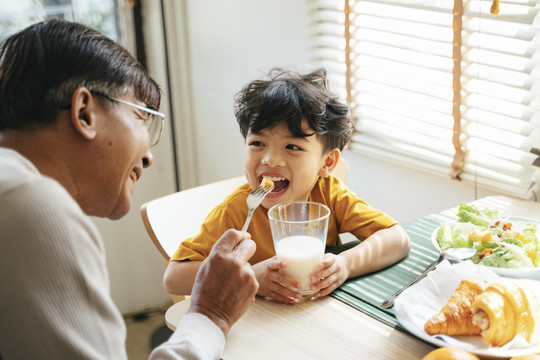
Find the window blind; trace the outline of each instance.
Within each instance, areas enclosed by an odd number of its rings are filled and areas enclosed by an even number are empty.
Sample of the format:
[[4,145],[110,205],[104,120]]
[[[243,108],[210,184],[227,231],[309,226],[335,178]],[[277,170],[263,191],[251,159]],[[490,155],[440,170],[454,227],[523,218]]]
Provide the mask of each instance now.
[[[500,2],[498,14],[492,14],[489,9],[498,4],[484,0],[471,0],[456,4],[445,0],[311,0],[312,50],[313,64],[327,68],[331,85],[349,104],[356,123],[356,130],[351,146],[363,154],[395,162],[437,174],[447,174],[505,194],[527,199],[534,197],[538,189],[540,160],[537,150],[540,146],[540,29],[539,6],[536,1],[519,0]],[[463,162],[459,161],[459,150],[463,151]],[[457,19],[455,5],[459,5],[459,15]]]

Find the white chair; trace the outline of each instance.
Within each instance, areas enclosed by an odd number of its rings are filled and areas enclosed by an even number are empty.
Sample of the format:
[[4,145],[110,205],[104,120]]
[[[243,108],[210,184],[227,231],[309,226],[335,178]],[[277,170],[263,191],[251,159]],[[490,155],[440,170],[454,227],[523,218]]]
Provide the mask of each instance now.
[[246,181],[245,176],[241,176],[184,190],[149,201],[142,205],[141,214],[145,227],[155,245],[168,263],[182,241],[195,235],[199,232],[201,224],[212,209],[219,204],[234,190]]

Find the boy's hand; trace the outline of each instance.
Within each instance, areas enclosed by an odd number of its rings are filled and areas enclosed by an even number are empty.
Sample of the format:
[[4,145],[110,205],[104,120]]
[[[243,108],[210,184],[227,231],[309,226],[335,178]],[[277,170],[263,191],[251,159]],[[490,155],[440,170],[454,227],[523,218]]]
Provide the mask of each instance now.
[[321,270],[313,274],[310,279],[311,281],[310,289],[317,292],[316,296],[321,297],[325,296],[329,294],[347,280],[349,273],[346,261],[346,259],[342,256],[326,253],[324,256],[319,266]]
[[259,285],[257,295],[270,298],[283,303],[294,304],[295,302],[293,298],[301,299],[301,294],[286,287],[297,288],[301,288],[301,283],[284,275],[283,273],[279,272],[279,268],[286,268],[286,262],[280,261],[275,257],[265,260],[253,265],[253,269]]

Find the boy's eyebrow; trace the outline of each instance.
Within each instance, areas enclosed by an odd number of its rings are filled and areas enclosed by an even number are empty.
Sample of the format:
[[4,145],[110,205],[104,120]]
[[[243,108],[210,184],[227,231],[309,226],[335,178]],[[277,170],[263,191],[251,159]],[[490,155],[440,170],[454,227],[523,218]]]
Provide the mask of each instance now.
[[316,134],[315,133],[314,131],[313,133],[305,135],[306,136],[296,136],[291,134],[290,136],[287,136],[287,138],[294,139],[301,139],[299,140],[309,141],[308,138]]
[[[288,139],[297,139],[307,141],[305,142],[309,141],[308,138],[316,134],[317,133],[313,132],[304,136],[296,136],[292,134],[285,137]],[[249,135],[262,136],[264,135],[264,131],[260,131],[256,132],[249,130],[247,134]]]

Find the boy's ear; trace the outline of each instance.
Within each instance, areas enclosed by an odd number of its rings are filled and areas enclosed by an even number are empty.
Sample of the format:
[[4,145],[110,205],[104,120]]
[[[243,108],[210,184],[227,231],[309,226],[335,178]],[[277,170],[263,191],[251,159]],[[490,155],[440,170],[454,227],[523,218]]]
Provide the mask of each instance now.
[[71,99],[71,110],[70,114],[71,118],[71,122],[76,132],[84,138],[88,140],[92,140],[96,137],[97,129],[96,114],[94,109],[97,101],[90,91],[90,90],[84,87],[80,87],[75,90]]
[[323,160],[324,161],[323,166],[320,170],[318,175],[322,177],[326,177],[334,170],[337,165],[340,158],[340,151],[337,147],[333,149],[329,150],[324,157]]

